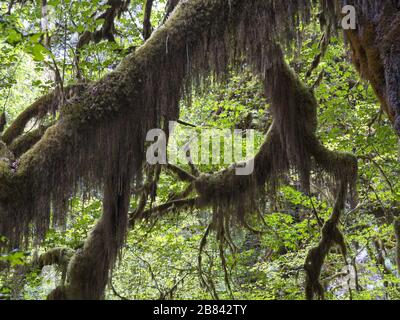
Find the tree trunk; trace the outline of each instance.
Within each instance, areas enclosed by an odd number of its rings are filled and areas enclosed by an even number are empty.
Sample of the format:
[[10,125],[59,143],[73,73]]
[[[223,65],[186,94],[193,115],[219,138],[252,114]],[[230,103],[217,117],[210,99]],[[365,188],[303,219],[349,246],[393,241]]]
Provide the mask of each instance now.
[[400,134],[400,43],[399,39],[400,29],[400,5],[399,1],[374,1],[368,4],[366,1],[358,0],[353,0],[346,3],[354,5],[356,9],[358,25],[356,30],[349,30],[345,32],[352,51],[353,62],[360,74],[371,83],[382,105],[382,107],[393,123],[398,134]]

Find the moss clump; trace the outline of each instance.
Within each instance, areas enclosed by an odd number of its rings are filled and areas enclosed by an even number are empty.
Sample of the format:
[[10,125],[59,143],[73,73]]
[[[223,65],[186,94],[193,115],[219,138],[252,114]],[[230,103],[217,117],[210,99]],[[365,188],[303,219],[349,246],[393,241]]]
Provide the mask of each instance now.
[[18,158],[21,157],[24,153],[31,149],[43,136],[45,132],[50,126],[40,126],[40,127],[29,132],[17,138],[11,143],[10,148],[13,153],[17,159]]

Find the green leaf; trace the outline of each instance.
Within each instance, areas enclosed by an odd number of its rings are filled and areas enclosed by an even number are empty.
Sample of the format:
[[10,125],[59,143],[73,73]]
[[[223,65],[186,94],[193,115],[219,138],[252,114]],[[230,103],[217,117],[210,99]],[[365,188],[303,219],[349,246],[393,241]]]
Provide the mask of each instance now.
[[22,41],[22,35],[15,30],[14,29],[10,29],[8,33],[7,40],[7,42],[13,45],[15,45]]

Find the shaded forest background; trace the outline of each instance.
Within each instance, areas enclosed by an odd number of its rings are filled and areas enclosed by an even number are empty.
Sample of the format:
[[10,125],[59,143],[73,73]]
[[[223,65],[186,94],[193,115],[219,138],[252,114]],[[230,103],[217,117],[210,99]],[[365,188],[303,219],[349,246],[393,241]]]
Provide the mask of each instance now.
[[[259,201],[258,215],[246,216],[246,227],[235,221],[229,221],[224,227],[224,239],[209,230],[216,213],[212,208],[192,205],[182,208],[170,207],[152,212],[152,208],[172,201],[178,196],[193,194],[194,190],[188,190],[188,181],[177,179],[176,170],[152,169],[144,166],[142,179],[133,188],[133,195],[129,200],[130,213],[143,206],[140,218],[132,222],[107,284],[105,299],[304,299],[306,287],[304,265],[310,250],[320,242],[322,226],[332,214],[335,197],[335,184],[320,167],[312,170],[309,190],[304,191],[301,175],[293,168],[279,178],[285,182],[274,190],[265,190],[271,196]],[[345,240],[346,255],[338,245],[330,248],[319,278],[327,299],[400,299],[400,251],[398,218],[400,213],[399,145],[392,119],[382,109],[370,82],[362,79],[352,63],[350,49],[341,32],[321,24],[321,7],[313,6],[308,22],[300,22],[294,27],[295,35],[288,44],[284,44],[285,60],[302,82],[312,90],[319,105],[317,109],[318,126],[316,135],[326,148],[351,154],[358,159],[357,202],[354,206],[349,199],[340,220],[339,226]],[[57,102],[45,112],[29,116],[20,133],[7,144],[16,161],[41,139],[45,131],[61,118],[60,108],[80,94],[72,84],[89,85],[104,78],[128,55],[134,55],[155,30],[163,25],[177,2],[160,0],[102,1],[47,0],[37,1],[10,1],[0,1],[0,106],[2,114],[0,126],[3,131],[3,146],[11,134],[10,126],[27,107],[45,94],[55,92]],[[40,241],[34,237],[36,224],[30,225],[31,232],[25,240],[10,249],[8,237],[0,237],[5,248],[0,258],[0,299],[44,299],[57,287],[68,281],[67,270],[71,257],[82,249],[90,232],[102,216],[104,194],[95,188],[89,192],[83,188],[68,201],[68,213],[63,224],[53,223]],[[178,133],[185,128],[257,129],[257,149],[262,148],[265,136],[272,125],[271,99],[265,93],[263,80],[252,72],[251,64],[244,59],[229,66],[223,77],[211,74],[201,79],[201,86],[191,83],[180,103]],[[187,172],[215,173],[225,169],[222,165],[180,166]]]

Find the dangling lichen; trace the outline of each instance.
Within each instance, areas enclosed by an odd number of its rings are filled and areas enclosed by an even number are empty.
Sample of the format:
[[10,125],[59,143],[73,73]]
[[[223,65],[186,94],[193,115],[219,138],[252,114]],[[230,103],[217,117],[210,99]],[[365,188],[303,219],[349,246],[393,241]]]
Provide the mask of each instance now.
[[[304,87],[286,63],[278,42],[285,43],[296,37],[296,26],[302,21],[307,22],[310,16],[312,2],[303,0],[288,1],[262,0],[193,0],[181,1],[171,17],[143,46],[127,57],[116,70],[98,82],[88,85],[61,108],[59,121],[47,130],[41,139],[19,159],[19,166],[12,169],[2,165],[0,173],[0,233],[8,238],[11,245],[17,245],[30,236],[34,225],[37,242],[43,239],[51,221],[57,224],[64,224],[69,198],[80,191],[82,187],[104,190],[103,215],[87,240],[83,249],[74,256],[69,265],[66,285],[55,290],[50,297],[59,298],[97,299],[102,297],[110,269],[113,265],[125,237],[130,187],[141,174],[144,158],[144,142],[147,131],[161,126],[164,120],[177,120],[179,112],[179,101],[189,84],[199,85],[204,76],[211,72],[220,79],[231,65],[245,57],[255,73],[265,82],[265,91],[271,102],[274,123],[261,150],[256,157],[254,173],[247,177],[235,176],[233,167],[215,175],[203,175],[193,180],[193,188],[200,196],[192,199],[176,199],[174,204],[191,205],[212,207],[214,211],[212,227],[220,239],[229,239],[229,222],[235,221],[249,227],[245,217],[253,211],[257,203],[257,196],[263,192],[266,183],[275,188],[281,174],[292,168],[298,170],[304,191],[308,193],[311,168],[314,162],[338,180],[343,174],[349,184],[354,170],[354,161],[341,161],[352,157],[329,152],[319,143],[315,135],[317,103],[309,89]],[[10,137],[9,143],[19,135],[32,115],[28,114]],[[54,97],[50,95],[37,104],[52,102]]]
[[265,192],[265,184],[271,189],[276,188],[281,176],[292,168],[298,171],[304,191],[308,193],[312,166],[318,166],[327,172],[337,184],[337,199],[332,216],[326,223],[322,231],[322,238],[320,244],[310,251],[305,266],[307,275],[306,292],[307,298],[312,298],[316,295],[323,297],[323,290],[318,281],[325,258],[334,244],[339,244],[345,255],[345,247],[343,237],[338,228],[339,217],[344,207],[348,192],[353,197],[357,173],[357,161],[353,155],[334,152],[327,149],[319,142],[316,136],[317,120],[316,111],[318,106],[312,91],[305,87],[287,65],[280,47],[269,45],[274,57],[270,67],[263,75],[257,68],[258,64],[253,64],[255,73],[262,75],[265,82],[265,93],[270,98],[272,113],[274,120],[264,143],[254,159],[254,172],[248,176],[237,176],[234,166],[215,174],[203,174],[195,178],[189,174],[177,173],[178,177],[192,184],[198,198],[182,198],[152,209],[136,217],[152,218],[172,209],[177,210],[193,206],[198,208],[207,207],[213,209],[213,217],[205,237],[213,230],[219,242],[231,245],[229,230],[232,223],[236,223],[253,231],[247,220],[248,215],[257,212],[257,207],[261,197]]

